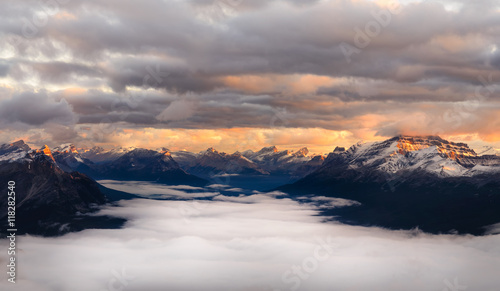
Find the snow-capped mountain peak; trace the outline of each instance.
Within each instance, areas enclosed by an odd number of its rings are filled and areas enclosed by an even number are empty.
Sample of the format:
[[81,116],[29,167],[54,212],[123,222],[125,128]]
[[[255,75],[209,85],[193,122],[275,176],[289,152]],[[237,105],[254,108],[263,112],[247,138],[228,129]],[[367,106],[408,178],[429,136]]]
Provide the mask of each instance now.
[[171,156],[171,153],[169,149],[164,147],[162,147],[157,149],[156,150],[156,151],[164,155],[165,156]]
[[211,147],[209,148],[205,151],[200,154],[203,154],[215,153],[217,154],[219,153],[215,148]]
[[255,154],[259,155],[267,153],[277,153],[278,151],[277,147],[275,146],[271,146],[269,147],[265,147],[260,150]]
[[346,151],[345,147],[337,147],[339,146],[335,147],[334,151],[332,152],[336,153],[346,152],[344,151]]
[[22,159],[24,159],[29,151],[31,150],[29,146],[25,144],[23,140],[20,140],[13,143],[0,145],[0,162],[5,161],[10,162]]
[[52,162],[56,163],[56,162],[49,147],[46,145],[43,146],[43,147],[38,150],[35,151],[35,154],[39,155],[43,155],[49,158]]
[[467,145],[463,143],[459,143],[449,142],[444,140],[437,136],[417,137],[399,136],[397,145],[400,154],[405,154],[409,152],[424,149],[430,147],[436,147],[439,152],[444,155],[452,159],[461,159],[469,157],[478,157],[474,150],[470,149]]
[[137,148],[135,147],[122,147],[114,148],[110,150],[106,150],[101,147],[93,147],[92,149],[83,151],[81,154],[82,157],[90,160],[95,163],[100,163],[115,160],[127,153],[131,152]]
[[293,153],[292,155],[298,157],[307,157],[307,156],[309,153],[309,151],[307,147],[304,147],[300,149]]
[[10,147],[19,148],[26,150],[29,150],[30,149],[28,145],[23,141],[25,140],[20,140],[15,142],[14,142],[9,145]]
[[334,151],[327,159],[328,163],[341,163],[348,164],[350,169],[373,169],[391,175],[403,171],[421,170],[441,176],[470,176],[478,173],[481,167],[475,167],[486,165],[491,166],[489,170],[500,171],[500,159],[480,157],[467,145],[463,143],[456,143],[447,141],[437,136],[398,136],[382,142],[360,143],[353,146],[344,152],[340,151]]
[[77,154],[78,153],[77,149],[74,144],[68,143],[66,143],[54,148],[54,152],[69,153],[73,153]]

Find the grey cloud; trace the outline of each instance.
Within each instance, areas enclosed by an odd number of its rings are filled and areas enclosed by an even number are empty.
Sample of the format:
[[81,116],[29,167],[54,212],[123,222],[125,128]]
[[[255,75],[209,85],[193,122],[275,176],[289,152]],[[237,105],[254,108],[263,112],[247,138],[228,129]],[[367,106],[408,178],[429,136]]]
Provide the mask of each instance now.
[[[110,4],[91,2],[84,4],[92,9],[100,8],[111,13],[86,15],[79,14],[79,21],[62,24],[57,21],[51,22],[46,30],[48,36],[64,42],[76,52],[85,50],[85,54],[107,50],[115,52],[134,53],[153,51],[165,53],[186,60],[191,71],[205,71],[208,75],[274,72],[279,73],[307,73],[340,76],[348,75],[376,78],[394,78],[391,74],[401,64],[423,63],[432,67],[436,59],[434,55],[438,53],[427,43],[435,37],[455,34],[464,37],[478,33],[488,38],[493,37],[481,28],[498,27],[500,23],[497,13],[493,11],[461,12],[455,15],[446,11],[438,3],[427,3],[409,6],[400,16],[394,16],[390,25],[384,29],[382,34],[374,38],[368,47],[358,56],[355,64],[347,64],[338,46],[342,42],[352,43],[355,36],[354,28],[363,26],[374,18],[370,14],[380,8],[370,3],[351,4],[347,1],[320,2],[309,5],[307,13],[278,1],[275,5],[261,6],[259,11],[248,11],[226,21],[227,28],[223,29],[197,21],[189,7],[180,3],[163,3],[155,1],[139,4],[123,1],[111,10]],[[441,61],[455,67],[459,65],[478,66],[477,61],[465,56],[460,64],[454,64],[456,54],[440,54]],[[110,24],[109,18],[116,19],[116,24]],[[423,46],[418,50],[412,50],[416,46]],[[75,11],[80,11],[80,7],[74,6]]]
[[[238,6],[234,14],[211,21],[203,18],[203,12],[210,12],[215,2],[202,0],[184,1],[84,1],[74,0],[60,6],[67,15],[51,16],[32,39],[23,39],[15,58],[4,61],[10,65],[9,76],[21,83],[36,73],[45,85],[72,85],[89,89],[111,87],[115,93],[89,90],[87,94],[67,93],[63,96],[73,108],[81,123],[124,122],[133,127],[141,125],[176,128],[269,127],[278,109],[286,110],[287,122],[283,125],[293,127],[322,127],[330,129],[352,129],[359,125],[355,118],[368,114],[390,115],[398,111],[411,113],[419,103],[445,108],[470,99],[481,84],[480,76],[491,76],[494,84],[500,80],[498,51],[492,51],[492,46],[500,42],[500,20],[497,3],[485,1],[457,1],[464,5],[460,11],[447,11],[443,3],[431,1],[406,5],[400,15],[392,15],[390,22],[349,64],[338,45],[343,42],[353,44],[357,28],[363,29],[381,8],[370,1],[233,1]],[[349,88],[336,85],[321,88],[314,94],[294,94],[272,89],[256,93],[225,87],[224,78],[228,76],[257,75],[266,78],[267,74],[280,75],[310,74],[341,79],[351,78],[360,81]],[[0,29],[7,42],[12,42],[12,35],[20,35],[23,23],[18,19],[32,19],[37,6],[36,1],[19,1],[0,12]],[[183,118],[157,119],[158,115],[175,101],[180,99],[196,104],[196,112]],[[148,87],[155,98],[148,97],[131,107],[127,102],[131,95]],[[499,95],[495,92],[482,101],[495,107]],[[60,59],[65,61],[34,62],[37,58]],[[7,69],[0,66],[0,75]],[[314,105],[323,101],[323,107]]]
[[75,121],[75,117],[69,105],[65,100],[57,101],[52,100],[46,93],[34,93],[26,92],[21,94],[12,96],[12,98],[4,100],[0,102],[0,120],[5,124],[9,124],[18,122],[34,126],[42,126],[48,121],[64,124],[71,124]]
[[0,62],[0,77],[4,77],[8,74],[10,67],[10,65],[1,61]]
[[130,63],[123,63],[113,69],[109,75],[110,87],[117,92],[123,92],[127,86],[131,86],[147,88],[155,88],[164,89],[176,93],[182,94],[192,92],[200,93],[214,90],[216,87],[221,86],[221,83],[208,74],[200,71],[193,71],[183,68],[174,68],[155,62],[139,62],[135,60]]
[[153,125],[158,123],[158,120],[156,119],[154,114],[142,113],[108,113],[106,114],[98,114],[81,116],[79,119],[79,123],[85,124],[86,123],[112,123],[125,122],[133,124],[146,125]]
[[[44,126],[44,130],[50,137],[50,141],[44,143],[53,146],[57,146],[64,143],[77,143],[81,139],[77,131],[74,126],[67,126],[55,123],[49,123]],[[32,141],[36,141],[36,139],[29,139]]]
[[96,69],[85,65],[60,62],[36,63],[32,63],[26,64],[33,68],[38,74],[41,79],[47,82],[55,84],[69,81],[73,77],[79,77],[83,76],[90,77],[96,77],[101,75]]
[[188,118],[194,115],[197,106],[194,102],[184,101],[183,99],[179,101],[175,101],[170,104],[166,109],[159,114],[156,118],[161,121],[166,121],[183,120]]

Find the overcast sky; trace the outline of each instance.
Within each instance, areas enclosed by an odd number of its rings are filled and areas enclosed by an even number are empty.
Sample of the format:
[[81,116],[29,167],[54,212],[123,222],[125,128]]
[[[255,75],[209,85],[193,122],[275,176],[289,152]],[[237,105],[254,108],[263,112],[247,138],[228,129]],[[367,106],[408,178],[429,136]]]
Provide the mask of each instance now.
[[487,142],[500,149],[500,10],[499,1],[481,0],[472,1],[310,0],[267,1],[261,0],[149,0],[143,1],[121,0],[60,0],[42,1],[18,0],[2,5],[0,19],[0,143],[22,138],[35,145],[71,142],[81,146],[108,145],[155,147],[164,146],[173,150],[186,149],[196,151],[212,146],[227,151],[254,149],[270,145],[293,149],[306,145],[318,152],[329,152],[337,145],[348,146],[360,140],[379,140],[399,134],[431,134],[479,145]]

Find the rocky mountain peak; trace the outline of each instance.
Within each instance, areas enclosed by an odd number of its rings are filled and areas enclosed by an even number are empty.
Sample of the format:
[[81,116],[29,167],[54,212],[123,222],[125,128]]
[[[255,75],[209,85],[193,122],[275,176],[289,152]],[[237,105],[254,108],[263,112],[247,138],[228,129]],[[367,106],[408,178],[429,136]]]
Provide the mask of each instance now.
[[336,153],[341,153],[346,151],[345,147],[339,147],[337,146],[334,150],[333,152]]
[[7,161],[14,161],[16,160],[25,158],[28,152],[31,150],[29,146],[24,143],[25,142],[21,140],[16,142],[8,144],[4,144],[0,145],[0,162]]
[[447,141],[443,139],[438,136],[399,136],[395,138],[397,142],[398,153],[404,155],[409,152],[416,151],[424,149],[431,147],[436,147],[439,153],[446,156],[451,159],[461,159],[469,157],[478,157],[474,150],[469,148],[467,144],[461,143],[456,143]]
[[40,147],[40,151],[42,151],[46,154],[50,154],[48,153],[52,154],[51,153],[50,149],[48,145],[44,145],[41,149]]
[[171,156],[171,154],[170,150],[164,147],[156,149],[156,151],[166,156]]
[[28,145],[22,140],[21,140],[14,142],[10,144],[11,147],[20,148],[25,150],[29,150],[30,149]]
[[212,147],[208,148],[204,153],[217,153],[215,154],[219,153],[217,150]]
[[77,149],[75,145],[70,143],[66,143],[68,144],[63,144],[58,147],[54,148],[55,153],[56,152],[67,153],[73,153],[78,154],[78,153]]
[[37,154],[41,154],[46,156],[49,157],[55,164],[55,160],[50,149],[47,145],[44,145],[42,148],[36,151]]
[[257,154],[270,153],[277,153],[278,151],[277,147],[275,146],[271,146],[269,147],[265,147],[260,150]]
[[307,147],[304,147],[300,149],[293,153],[294,156],[299,157],[307,157],[307,156],[309,153],[309,151]]

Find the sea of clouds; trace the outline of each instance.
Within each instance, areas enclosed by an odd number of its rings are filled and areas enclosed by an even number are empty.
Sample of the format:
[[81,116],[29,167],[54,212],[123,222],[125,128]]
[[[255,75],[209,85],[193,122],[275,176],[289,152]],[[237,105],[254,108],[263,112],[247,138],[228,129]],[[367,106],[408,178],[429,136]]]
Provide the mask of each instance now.
[[[36,291],[110,291],[114,290],[143,291],[185,290],[200,291],[242,290],[249,291],[266,290],[270,291],[301,290],[313,291],[350,290],[498,290],[498,271],[500,267],[500,235],[482,236],[431,235],[416,231],[394,231],[371,227],[350,226],[328,221],[321,216],[318,201],[326,201],[330,208],[357,204],[349,201],[323,198],[293,200],[278,192],[230,196],[214,193],[214,188],[167,187],[156,184],[105,181],[108,187],[139,194],[146,198],[123,201],[103,208],[100,213],[129,219],[124,228],[111,230],[87,230],[55,238],[26,236],[18,237],[18,276],[16,285],[7,282],[7,251],[0,252],[0,265],[5,265],[4,272],[0,272],[0,290]],[[156,194],[166,195],[177,200],[154,200],[147,197]],[[186,200],[190,193],[193,197],[213,197],[209,200]],[[1,240],[0,249],[7,250],[7,241]]]

